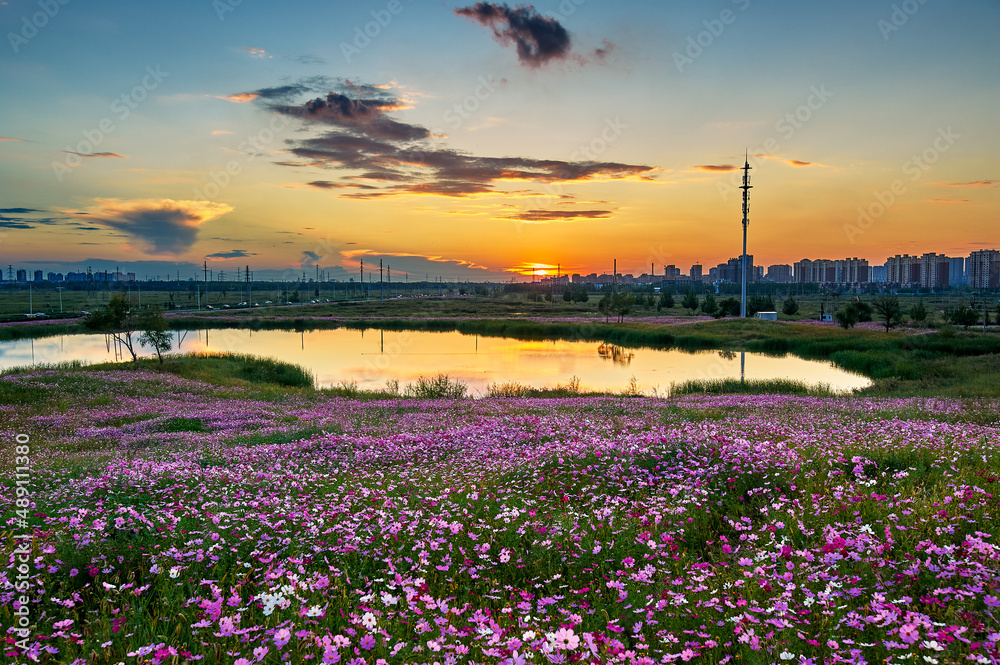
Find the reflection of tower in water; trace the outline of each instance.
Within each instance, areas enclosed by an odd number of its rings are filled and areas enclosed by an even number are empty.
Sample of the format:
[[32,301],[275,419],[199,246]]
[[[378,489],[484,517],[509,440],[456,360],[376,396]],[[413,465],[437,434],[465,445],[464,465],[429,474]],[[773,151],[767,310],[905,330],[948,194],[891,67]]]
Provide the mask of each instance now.
[[602,358],[610,360],[615,364],[628,366],[634,357],[634,352],[625,349],[617,345],[602,343],[598,348],[598,353]]

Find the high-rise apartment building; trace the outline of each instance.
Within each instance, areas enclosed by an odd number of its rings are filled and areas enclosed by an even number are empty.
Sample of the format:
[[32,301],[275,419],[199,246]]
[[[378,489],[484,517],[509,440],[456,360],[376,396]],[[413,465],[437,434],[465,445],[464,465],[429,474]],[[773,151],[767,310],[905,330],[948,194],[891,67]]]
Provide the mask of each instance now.
[[908,286],[920,283],[920,258],[906,254],[890,257],[887,261],[887,283],[903,286]]
[[934,289],[948,288],[949,283],[950,265],[950,261],[949,257],[939,254],[933,253],[926,253],[920,257],[920,284],[921,288]]
[[1000,288],[1000,250],[978,250],[971,254],[967,263],[967,269],[970,287],[976,289],[985,289]]
[[789,283],[793,281],[792,278],[793,274],[791,265],[785,264],[770,265],[767,270],[766,279],[778,283]]

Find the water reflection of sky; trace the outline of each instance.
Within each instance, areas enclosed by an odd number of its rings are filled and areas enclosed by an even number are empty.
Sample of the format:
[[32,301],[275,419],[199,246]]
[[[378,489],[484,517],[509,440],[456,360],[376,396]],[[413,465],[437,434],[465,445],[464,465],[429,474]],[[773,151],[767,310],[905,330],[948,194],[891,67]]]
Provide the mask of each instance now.
[[[190,331],[175,334],[174,351],[231,351],[271,357],[309,367],[321,386],[336,385],[342,381],[355,381],[361,388],[381,388],[392,378],[404,385],[421,377],[444,373],[467,384],[473,392],[484,393],[488,384],[512,382],[543,388],[566,383],[576,375],[584,389],[623,390],[634,376],[642,391],[666,390],[671,383],[694,379],[739,378],[742,371],[746,379],[792,378],[812,384],[825,383],[837,390],[865,387],[870,380],[833,367],[830,363],[803,360],[793,356],[780,357],[713,351],[690,353],[672,350],[602,348],[597,342],[531,341],[463,335],[459,333],[357,331],[343,329],[306,332],[228,330]],[[75,335],[0,343],[0,368],[67,361],[106,362],[122,359],[104,335]],[[154,355],[150,349],[142,349],[141,356]]]

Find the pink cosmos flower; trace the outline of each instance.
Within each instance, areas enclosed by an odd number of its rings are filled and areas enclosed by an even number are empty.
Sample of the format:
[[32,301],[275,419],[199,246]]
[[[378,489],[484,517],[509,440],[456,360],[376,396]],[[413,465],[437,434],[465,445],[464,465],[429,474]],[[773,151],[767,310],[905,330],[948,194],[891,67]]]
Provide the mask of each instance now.
[[290,630],[283,628],[277,631],[276,631],[272,639],[276,647],[280,649],[282,648],[289,642],[291,635]]
[[920,636],[916,624],[910,623],[901,626],[899,630],[899,638],[904,642],[908,644],[912,644],[918,641]]
[[565,650],[573,650],[577,648],[580,642],[579,638],[572,629],[560,629],[555,634],[555,639],[554,641],[557,648]]

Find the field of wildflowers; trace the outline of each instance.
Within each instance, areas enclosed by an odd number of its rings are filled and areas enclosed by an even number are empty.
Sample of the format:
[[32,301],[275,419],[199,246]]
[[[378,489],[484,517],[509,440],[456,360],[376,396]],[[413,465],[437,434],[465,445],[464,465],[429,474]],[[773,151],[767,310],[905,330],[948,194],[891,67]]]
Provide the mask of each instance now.
[[[0,439],[11,443],[22,432],[31,434],[33,548],[27,597],[33,623],[27,658],[42,663],[209,663],[262,664],[503,663],[987,663],[1000,661],[1000,453],[1000,403],[993,401],[756,396],[356,401],[306,391],[262,392],[250,387],[217,387],[151,371],[38,370],[0,378]],[[22,607],[10,537],[16,530],[12,443],[2,453],[3,562],[0,572],[0,618],[7,657],[17,656],[14,614]]]

